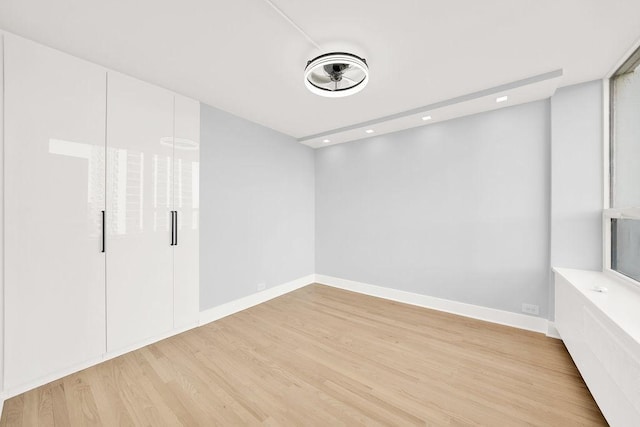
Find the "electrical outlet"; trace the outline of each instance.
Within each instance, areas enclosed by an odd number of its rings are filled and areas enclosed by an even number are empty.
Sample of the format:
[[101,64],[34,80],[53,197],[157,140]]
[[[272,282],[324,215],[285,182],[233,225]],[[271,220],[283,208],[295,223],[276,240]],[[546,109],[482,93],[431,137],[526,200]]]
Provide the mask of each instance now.
[[534,304],[530,304],[524,303],[522,305],[522,312],[529,314],[538,315],[539,315],[539,306]]
[[257,286],[257,290],[260,291],[265,290],[266,288],[266,284],[264,283],[259,283]]

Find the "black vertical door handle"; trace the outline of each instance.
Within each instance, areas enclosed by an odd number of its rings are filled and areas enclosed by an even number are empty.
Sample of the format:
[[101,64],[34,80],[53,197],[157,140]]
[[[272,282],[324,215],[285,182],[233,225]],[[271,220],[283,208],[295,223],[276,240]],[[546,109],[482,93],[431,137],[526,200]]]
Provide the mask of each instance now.
[[174,245],[177,246],[178,244],[178,211],[175,211],[175,234]]
[[106,228],[105,214],[105,210],[101,210],[102,220],[102,239],[101,252],[105,254],[106,248],[106,238],[105,234]]
[[174,246],[174,222],[175,224],[174,217],[174,212],[172,209],[171,214],[171,246]]

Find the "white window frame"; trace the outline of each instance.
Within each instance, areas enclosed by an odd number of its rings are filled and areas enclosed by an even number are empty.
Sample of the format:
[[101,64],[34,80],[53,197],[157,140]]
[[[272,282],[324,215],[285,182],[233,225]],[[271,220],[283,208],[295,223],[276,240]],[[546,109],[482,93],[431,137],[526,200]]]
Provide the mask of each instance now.
[[603,211],[603,235],[604,251],[603,256],[604,260],[603,267],[603,272],[611,276],[625,281],[636,286],[640,287],[640,282],[616,271],[611,268],[611,219],[629,219],[640,220],[640,208],[632,208],[616,209],[610,208]]
[[611,208],[611,199],[613,186],[611,174],[611,163],[613,159],[611,156],[613,145],[611,138],[612,132],[612,126],[611,119],[612,115],[611,106],[612,106],[611,99],[613,93],[611,92],[612,80],[619,68],[623,66],[640,47],[640,39],[627,53],[611,71],[603,81],[603,158],[604,162],[603,173],[603,221],[602,225],[603,245],[603,272],[610,276],[631,284],[640,287],[640,282],[634,279],[616,271],[611,268],[611,219],[629,219],[640,220],[640,207],[626,208]]

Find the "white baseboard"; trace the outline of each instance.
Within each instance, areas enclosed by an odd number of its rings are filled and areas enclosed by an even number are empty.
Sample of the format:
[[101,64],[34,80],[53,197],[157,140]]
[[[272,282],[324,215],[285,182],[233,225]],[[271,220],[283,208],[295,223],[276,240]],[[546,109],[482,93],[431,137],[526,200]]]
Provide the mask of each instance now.
[[390,288],[323,275],[316,274],[314,279],[317,283],[364,294],[417,306],[433,309],[467,317],[541,333],[548,334],[548,320],[542,318],[459,302]]
[[102,361],[107,361],[122,355],[163,340],[187,331],[194,328],[198,327],[200,325],[196,322],[195,322],[187,326],[180,327],[164,333],[138,342],[129,346],[124,347],[115,351],[109,352],[103,355]]
[[61,370],[56,372],[8,389],[4,391],[3,397],[5,400],[41,386],[75,373],[130,352],[181,333],[199,326],[196,322],[192,325],[171,330],[162,334],[152,337],[115,351],[105,353],[100,356]]
[[315,275],[311,274],[283,284],[272,287],[265,290],[200,312],[200,325],[204,325],[214,321],[249,308],[313,283],[315,279]]
[[94,358],[79,364],[39,378],[38,379],[9,388],[4,391],[4,399],[8,399],[59,379],[98,364],[105,360],[101,355],[100,357]]
[[224,304],[201,312],[199,318],[199,323],[182,328],[170,331],[162,335],[151,338],[115,352],[107,353],[100,357],[69,368],[17,387],[6,390],[0,397],[0,413],[1,415],[4,400],[66,376],[185,331],[214,321],[270,300],[313,283],[318,283],[338,288],[395,301],[514,327],[527,330],[543,333],[551,337],[560,338],[554,324],[542,318],[515,313],[403,291],[324,275],[312,274]]
[[549,337],[558,339],[562,339],[556,327],[554,322],[550,321],[548,323],[548,328],[546,334]]
[[77,372],[127,353],[170,337],[234,313],[277,297],[310,284],[314,283],[314,275],[313,274],[267,289],[263,291],[213,308],[200,313],[199,322],[185,327],[174,329],[165,333],[144,340],[116,351],[106,353],[98,357],[28,382],[5,390],[0,399],[0,415],[5,400],[28,391]]

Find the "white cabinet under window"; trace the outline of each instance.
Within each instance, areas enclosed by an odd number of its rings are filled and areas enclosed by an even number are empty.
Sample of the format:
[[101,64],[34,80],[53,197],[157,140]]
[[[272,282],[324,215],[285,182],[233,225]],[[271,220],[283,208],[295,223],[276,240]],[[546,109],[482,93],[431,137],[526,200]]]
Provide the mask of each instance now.
[[106,71],[101,68],[17,37],[4,35],[5,104],[5,186],[5,389],[20,386],[101,356],[105,349],[105,255],[101,252],[102,234],[102,212],[104,208]]
[[5,211],[5,390],[15,391],[47,382],[75,369],[196,324],[198,316],[198,249],[199,103],[162,89],[11,35],[4,36]]

